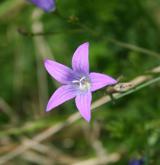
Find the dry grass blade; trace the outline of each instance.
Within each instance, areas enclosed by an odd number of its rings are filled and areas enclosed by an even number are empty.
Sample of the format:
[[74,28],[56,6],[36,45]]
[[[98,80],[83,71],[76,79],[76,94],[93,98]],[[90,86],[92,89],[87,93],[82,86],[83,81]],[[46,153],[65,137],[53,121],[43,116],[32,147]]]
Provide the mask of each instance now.
[[119,160],[120,159],[120,155],[116,153],[112,153],[114,154],[107,155],[103,160],[104,161],[100,163],[100,162],[99,158],[94,158],[86,160],[81,161],[73,164],[71,165],[106,165],[110,163],[113,163]]

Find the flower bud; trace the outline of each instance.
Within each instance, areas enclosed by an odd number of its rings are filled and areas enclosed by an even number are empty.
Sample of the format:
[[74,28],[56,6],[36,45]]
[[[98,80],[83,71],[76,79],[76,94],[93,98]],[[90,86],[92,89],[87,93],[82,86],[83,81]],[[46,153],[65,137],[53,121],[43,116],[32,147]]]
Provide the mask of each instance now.
[[55,6],[55,0],[30,0],[28,1],[32,3],[46,12],[50,12],[54,11],[56,7]]

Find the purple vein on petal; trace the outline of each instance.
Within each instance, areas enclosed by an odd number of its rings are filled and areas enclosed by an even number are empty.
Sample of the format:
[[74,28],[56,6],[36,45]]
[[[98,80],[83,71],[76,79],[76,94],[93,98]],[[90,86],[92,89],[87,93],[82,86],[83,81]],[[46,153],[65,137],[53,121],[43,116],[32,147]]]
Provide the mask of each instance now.
[[47,59],[46,59],[44,64],[46,69],[51,76],[55,79],[62,84],[67,84],[71,82],[69,81],[72,81],[73,72],[72,69],[71,69],[68,67],[64,65],[54,61]]
[[49,111],[54,108],[67,101],[74,98],[76,95],[76,89],[75,89],[70,85],[64,85],[60,87],[53,93],[53,94],[49,100],[48,104],[47,105],[46,111]]
[[92,72],[91,74],[90,72],[89,78],[90,76],[91,84],[91,91],[95,91],[106,86],[115,84],[116,82],[117,84],[117,81],[111,77],[107,75],[99,73]]
[[82,117],[88,122],[90,121],[91,117],[91,104],[92,96],[90,91],[86,92],[88,93],[77,95],[75,101],[76,101],[76,105]]
[[89,56],[88,58],[89,54],[89,43],[87,42],[83,44],[78,47],[75,52],[72,59],[72,67],[74,71],[87,74],[89,73],[89,58],[88,60]]

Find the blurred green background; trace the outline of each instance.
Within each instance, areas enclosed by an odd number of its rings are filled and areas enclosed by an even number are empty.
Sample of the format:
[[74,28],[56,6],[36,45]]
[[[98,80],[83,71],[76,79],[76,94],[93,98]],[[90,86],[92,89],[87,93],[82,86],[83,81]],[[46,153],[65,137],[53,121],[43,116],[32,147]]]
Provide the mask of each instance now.
[[[0,5],[0,112],[0,155],[4,155],[11,152],[27,138],[30,138],[59,122],[64,122],[71,115],[77,111],[73,100],[60,106],[49,113],[45,113],[45,107],[49,97],[59,85],[59,84],[48,75],[44,68],[43,62],[45,58],[50,58],[66,65],[71,66],[71,59],[74,52],[77,47],[84,42],[89,41],[90,45],[90,70],[111,75],[115,78],[123,76],[122,81],[127,81],[156,67],[160,64],[160,55],[153,56],[154,52],[160,52],[160,0],[113,0],[109,1],[105,0],[57,0],[56,6],[57,10],[53,13],[45,13],[33,5],[22,0],[1,0]],[[119,165],[127,165],[130,159],[143,157],[149,165],[160,165],[160,84],[156,84],[115,101],[115,104],[111,103],[102,106],[92,113],[92,121],[88,124],[82,119],[45,140],[44,145],[50,147],[53,153],[55,148],[59,150],[63,159],[63,155],[70,158],[70,162],[66,160],[66,164],[72,164],[73,157],[77,161],[97,158],[97,152],[96,141],[107,154],[117,153],[120,154],[120,158],[108,164]],[[30,150],[9,161],[7,165],[36,165],[43,164],[47,165],[58,164],[65,164],[64,162],[52,157],[52,154],[42,153],[34,150]],[[143,53],[127,47],[122,44],[117,44],[120,42],[138,46],[153,52]],[[104,89],[93,94],[93,101],[105,95]],[[46,34],[40,35],[41,32]],[[96,164],[104,164],[100,162]]]

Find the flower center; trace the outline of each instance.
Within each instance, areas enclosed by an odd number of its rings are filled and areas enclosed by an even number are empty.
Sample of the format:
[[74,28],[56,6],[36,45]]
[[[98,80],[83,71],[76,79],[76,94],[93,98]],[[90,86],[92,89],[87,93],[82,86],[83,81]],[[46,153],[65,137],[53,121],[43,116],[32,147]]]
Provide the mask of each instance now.
[[88,91],[86,90],[90,89],[91,86],[90,81],[87,77],[84,76],[82,77],[78,80],[73,80],[72,83],[76,85],[77,85],[78,89],[82,91]]

